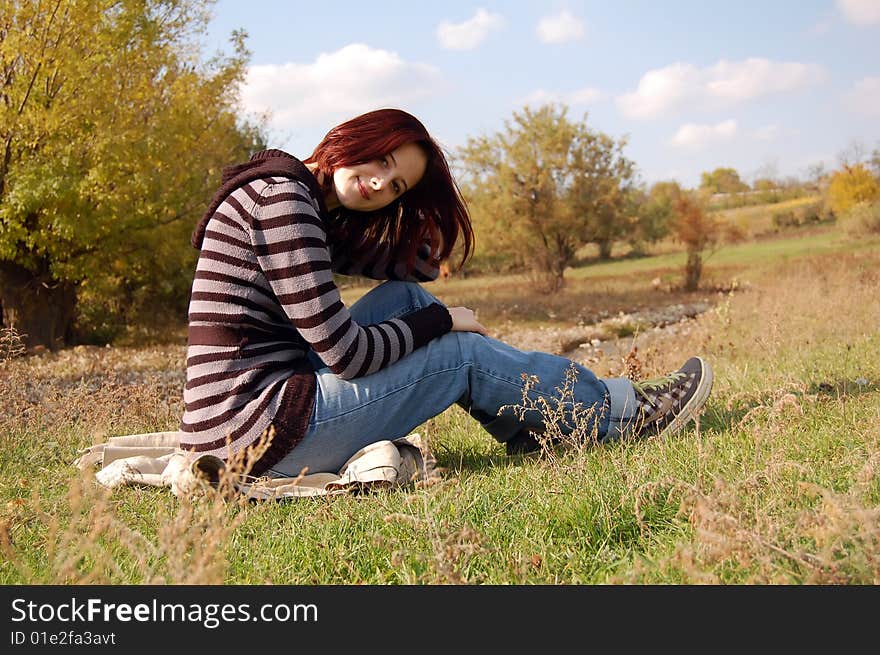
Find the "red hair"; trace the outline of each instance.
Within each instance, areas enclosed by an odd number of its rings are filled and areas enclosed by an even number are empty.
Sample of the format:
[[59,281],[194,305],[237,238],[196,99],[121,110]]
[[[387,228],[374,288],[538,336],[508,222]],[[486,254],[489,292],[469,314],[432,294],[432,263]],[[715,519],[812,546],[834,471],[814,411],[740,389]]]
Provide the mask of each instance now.
[[317,164],[317,172],[322,172],[324,191],[330,191],[334,171],[340,167],[364,163],[378,159],[407,143],[417,143],[427,156],[426,170],[421,180],[387,207],[371,212],[355,212],[341,208],[331,213],[328,234],[336,245],[348,251],[354,257],[382,243],[388,243],[394,260],[406,262],[407,272],[412,272],[418,247],[429,238],[435,251],[439,248],[439,260],[448,260],[459,238],[463,239],[460,268],[471,254],[474,237],[469,215],[460,191],[451,174],[443,151],[418,119],[404,111],[390,108],[368,112],[338,125],[329,131],[304,163]]

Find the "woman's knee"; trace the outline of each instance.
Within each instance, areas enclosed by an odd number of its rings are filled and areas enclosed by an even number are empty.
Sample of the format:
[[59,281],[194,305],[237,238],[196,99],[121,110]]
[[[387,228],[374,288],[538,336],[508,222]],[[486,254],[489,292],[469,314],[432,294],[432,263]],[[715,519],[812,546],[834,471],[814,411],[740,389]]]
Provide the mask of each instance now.
[[371,290],[364,298],[374,295],[383,300],[389,300],[394,299],[404,303],[408,300],[416,304],[422,304],[426,305],[432,302],[438,302],[436,298],[425,290],[421,285],[415,282],[411,282],[395,280],[388,280]]
[[486,342],[486,337],[474,332],[452,331],[440,338],[439,342],[443,348],[449,349],[455,353],[461,362],[468,363],[474,363],[480,359],[482,352],[485,352]]
[[418,297],[423,290],[419,283],[396,280],[388,280],[376,287],[383,293],[400,296]]
[[406,314],[438,301],[417,283],[398,281],[387,281],[372,289],[351,306],[351,312],[357,322],[378,322]]

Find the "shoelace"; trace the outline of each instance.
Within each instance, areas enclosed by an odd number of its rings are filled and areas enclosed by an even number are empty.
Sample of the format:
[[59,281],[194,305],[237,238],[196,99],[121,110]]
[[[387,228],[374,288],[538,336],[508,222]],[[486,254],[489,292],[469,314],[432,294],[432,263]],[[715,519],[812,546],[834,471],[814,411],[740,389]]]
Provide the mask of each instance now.
[[647,392],[656,391],[664,387],[678,382],[685,378],[686,374],[682,372],[675,372],[659,377],[632,383],[635,390],[648,402],[653,404],[653,401]]

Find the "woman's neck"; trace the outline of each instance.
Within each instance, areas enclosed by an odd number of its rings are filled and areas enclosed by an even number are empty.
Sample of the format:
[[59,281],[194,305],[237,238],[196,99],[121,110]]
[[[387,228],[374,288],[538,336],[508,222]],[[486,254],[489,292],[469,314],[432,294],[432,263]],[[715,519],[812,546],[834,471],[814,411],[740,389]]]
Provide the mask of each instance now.
[[[334,189],[332,183],[329,187],[329,191],[324,191],[324,199],[325,205],[328,211],[331,211],[340,206],[340,203]],[[324,181],[324,173],[318,170],[316,163],[306,163],[305,165],[315,177],[320,187],[323,189],[325,188]]]

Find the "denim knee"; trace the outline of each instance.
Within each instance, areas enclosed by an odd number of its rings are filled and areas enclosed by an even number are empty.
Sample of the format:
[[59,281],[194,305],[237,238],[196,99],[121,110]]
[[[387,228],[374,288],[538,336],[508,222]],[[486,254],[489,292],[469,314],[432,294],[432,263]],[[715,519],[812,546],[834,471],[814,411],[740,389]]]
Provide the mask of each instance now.
[[404,315],[423,308],[434,302],[440,302],[418,284],[400,281],[386,281],[372,289],[351,305],[350,310],[352,316],[358,323],[365,324],[377,323]]
[[466,359],[473,360],[473,353],[478,352],[480,347],[485,345],[485,339],[487,338],[480,334],[475,332],[459,331],[449,332],[457,341],[462,354]]
[[438,303],[442,304],[435,296],[430,293],[420,284],[415,282],[394,281],[390,281],[386,284],[400,285],[405,292],[409,293],[410,297],[421,306],[426,306],[432,303]]
[[436,297],[430,294],[420,283],[394,280],[388,280],[372,291],[393,297],[408,297],[414,306],[423,307],[435,302],[440,302]]

